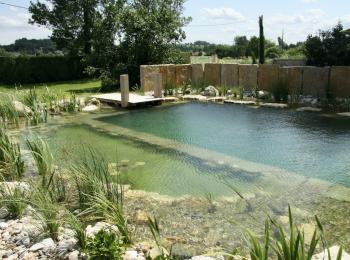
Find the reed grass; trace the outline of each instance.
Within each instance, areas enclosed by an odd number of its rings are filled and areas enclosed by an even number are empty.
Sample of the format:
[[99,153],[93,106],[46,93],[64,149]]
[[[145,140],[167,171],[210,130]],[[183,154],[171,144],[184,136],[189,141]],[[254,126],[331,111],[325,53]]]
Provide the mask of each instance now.
[[65,214],[65,221],[68,226],[73,230],[75,234],[75,238],[77,239],[79,247],[84,251],[86,249],[87,241],[86,226],[85,222],[80,219],[80,217],[74,214],[67,210]]
[[22,217],[27,207],[27,191],[24,190],[20,187],[9,185],[9,183],[3,182],[0,187],[0,207],[4,207],[8,212],[11,218],[13,219],[17,219]]
[[50,149],[48,143],[40,137],[39,136],[35,136],[30,139],[26,139],[26,143],[35,161],[38,171],[39,174],[42,178],[42,184],[43,186],[47,186],[47,181],[49,177],[53,175],[54,169],[54,159]]
[[59,208],[52,199],[48,191],[40,185],[32,185],[32,190],[33,188],[32,195],[30,201],[31,204],[35,210],[35,215],[38,220],[42,223],[44,228],[47,233],[53,240],[57,241],[59,228],[62,222],[59,213]]
[[118,205],[123,206],[123,187],[120,183],[120,177],[118,171],[115,176],[111,176],[109,169],[109,164],[102,155],[92,148],[88,147],[83,149],[84,151],[82,156],[78,162],[71,167],[71,171],[73,175],[75,181],[76,189],[78,193],[79,203],[81,208],[89,207],[90,200],[93,195],[97,193],[103,193],[109,200]]
[[17,112],[15,107],[14,102],[13,96],[7,94],[1,93],[0,94],[0,118],[4,125],[8,123],[11,123],[16,125],[17,126],[18,126],[19,120],[19,116]]
[[1,168],[0,169],[0,173],[4,176],[6,180],[20,180],[23,176],[25,166],[21,155],[20,145],[12,140],[11,139],[4,128],[0,127],[0,164]]

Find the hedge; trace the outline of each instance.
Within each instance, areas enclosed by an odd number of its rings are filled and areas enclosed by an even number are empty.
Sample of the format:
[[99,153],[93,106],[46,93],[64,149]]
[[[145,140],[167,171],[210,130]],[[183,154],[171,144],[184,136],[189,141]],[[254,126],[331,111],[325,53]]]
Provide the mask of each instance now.
[[22,56],[18,57],[0,57],[0,83],[5,84],[15,84],[38,83],[61,81],[75,80],[83,78],[83,67],[78,57],[52,56]]

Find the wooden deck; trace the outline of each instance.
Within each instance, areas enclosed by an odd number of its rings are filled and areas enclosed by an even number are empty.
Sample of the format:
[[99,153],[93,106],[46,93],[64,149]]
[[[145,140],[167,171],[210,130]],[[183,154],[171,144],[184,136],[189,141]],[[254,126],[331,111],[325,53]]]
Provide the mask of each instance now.
[[[168,99],[170,98],[155,98],[152,96],[135,94],[130,92],[129,97],[129,105],[134,106],[132,105],[147,104],[156,104],[163,101],[172,101]],[[121,103],[121,93],[108,93],[110,94],[106,94],[94,95],[90,97],[95,98],[102,102],[112,104],[120,105]]]

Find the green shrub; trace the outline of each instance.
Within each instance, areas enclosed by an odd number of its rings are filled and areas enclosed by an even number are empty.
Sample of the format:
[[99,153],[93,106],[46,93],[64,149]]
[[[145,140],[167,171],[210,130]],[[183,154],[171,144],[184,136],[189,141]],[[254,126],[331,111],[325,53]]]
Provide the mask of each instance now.
[[89,259],[98,260],[107,260],[122,259],[122,255],[124,250],[122,240],[111,230],[101,229],[93,238],[88,238],[85,252],[89,255]]
[[37,83],[61,81],[66,81],[79,79],[83,78],[83,68],[79,57],[51,56],[20,56],[18,57],[0,57],[0,82],[6,84],[16,84]]

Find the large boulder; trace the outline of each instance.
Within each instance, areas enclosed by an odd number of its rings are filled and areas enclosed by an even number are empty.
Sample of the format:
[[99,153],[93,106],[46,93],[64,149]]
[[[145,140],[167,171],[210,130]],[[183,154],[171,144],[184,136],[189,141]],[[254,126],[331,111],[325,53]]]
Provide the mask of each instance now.
[[32,115],[32,110],[21,102],[17,101],[13,101],[13,104],[17,113],[20,117],[28,116]]
[[92,104],[90,105],[85,106],[82,110],[82,112],[94,112],[99,110],[100,108],[99,106],[93,105]]
[[214,97],[219,96],[219,91],[213,86],[209,86],[205,88],[204,93],[205,96],[210,96]]

